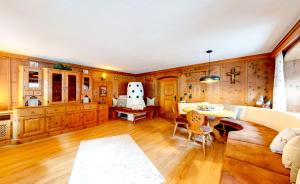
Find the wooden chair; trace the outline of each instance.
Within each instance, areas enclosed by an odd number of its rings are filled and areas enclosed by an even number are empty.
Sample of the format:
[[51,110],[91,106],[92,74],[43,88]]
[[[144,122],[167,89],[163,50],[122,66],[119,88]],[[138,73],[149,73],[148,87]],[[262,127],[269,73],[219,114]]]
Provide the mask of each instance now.
[[175,104],[172,108],[174,116],[174,125],[173,136],[175,135],[178,125],[184,125],[188,130],[188,122],[185,116],[181,116],[178,112],[178,104]]
[[205,116],[201,114],[196,111],[192,110],[187,113],[187,119],[189,124],[188,128],[188,132],[189,136],[188,137],[188,141],[190,141],[192,136],[192,134],[194,134],[202,136],[202,145],[204,156],[205,154],[205,149],[206,139],[209,138],[211,142],[212,141],[210,133],[213,132],[213,128],[210,127],[205,125]]

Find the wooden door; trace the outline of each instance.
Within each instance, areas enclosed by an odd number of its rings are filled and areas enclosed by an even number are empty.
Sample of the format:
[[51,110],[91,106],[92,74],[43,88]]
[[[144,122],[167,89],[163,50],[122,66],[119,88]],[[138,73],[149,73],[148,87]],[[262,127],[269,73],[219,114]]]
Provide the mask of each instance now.
[[177,103],[178,98],[177,95],[177,86],[178,82],[177,78],[164,78],[166,79],[161,79],[159,83],[159,102],[161,109],[161,115],[164,117],[168,118],[172,118],[173,116],[173,111],[172,109],[175,103]]

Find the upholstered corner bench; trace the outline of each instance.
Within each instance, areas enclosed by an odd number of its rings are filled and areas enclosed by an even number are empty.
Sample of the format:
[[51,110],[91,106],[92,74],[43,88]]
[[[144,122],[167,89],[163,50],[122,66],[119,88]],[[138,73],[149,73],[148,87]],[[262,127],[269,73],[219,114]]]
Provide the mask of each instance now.
[[221,179],[221,183],[227,184],[231,183],[289,183],[289,170],[284,167],[281,160],[281,155],[271,152],[269,146],[278,132],[265,126],[250,122],[235,120],[226,120],[222,122],[228,126],[232,126],[237,131],[230,131],[228,134],[226,149],[224,157]]
[[[300,128],[300,117],[295,114],[268,109],[259,108],[247,106],[242,106],[228,105],[216,104],[217,108],[222,108],[234,111],[237,113],[236,118],[239,120],[225,119],[221,122],[231,130],[228,134],[222,169],[221,180],[220,182],[225,184],[242,183],[268,183],[272,184],[276,183],[290,183],[290,173],[288,169],[284,168],[282,161],[282,155],[271,152],[270,145],[273,140],[278,133],[286,128]],[[179,113],[184,114],[182,109],[186,107],[197,107],[200,103],[179,103]]]

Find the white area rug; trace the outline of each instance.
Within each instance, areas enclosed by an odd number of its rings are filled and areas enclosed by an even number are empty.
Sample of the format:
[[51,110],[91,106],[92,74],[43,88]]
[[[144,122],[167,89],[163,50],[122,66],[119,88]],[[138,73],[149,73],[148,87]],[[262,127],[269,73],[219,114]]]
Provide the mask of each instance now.
[[69,181],[70,184],[95,184],[99,183],[106,184],[159,184],[165,182],[164,178],[155,167],[131,137],[129,134],[118,136],[82,141],[80,145]]

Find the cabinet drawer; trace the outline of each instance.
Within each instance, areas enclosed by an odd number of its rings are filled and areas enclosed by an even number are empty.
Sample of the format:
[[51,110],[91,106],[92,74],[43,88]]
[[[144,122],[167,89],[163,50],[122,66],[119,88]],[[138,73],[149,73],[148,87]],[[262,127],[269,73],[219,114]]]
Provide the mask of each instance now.
[[75,111],[82,111],[83,109],[83,105],[68,105],[66,108],[66,109],[68,112]]
[[106,105],[99,105],[98,108],[98,110],[106,110],[107,109],[108,111],[108,106]]
[[65,106],[55,106],[51,107],[46,107],[46,113],[48,116],[48,114],[63,113],[65,112]]
[[17,109],[16,110],[17,116],[34,116],[39,115],[43,116],[45,112],[44,108],[42,107],[29,107],[31,108]]
[[42,95],[42,91],[37,90],[39,91],[35,90],[34,93],[35,97],[36,96]]
[[84,104],[84,110],[90,110],[97,109],[97,104]]
[[34,94],[32,90],[24,90],[24,95],[27,96],[32,96]]

